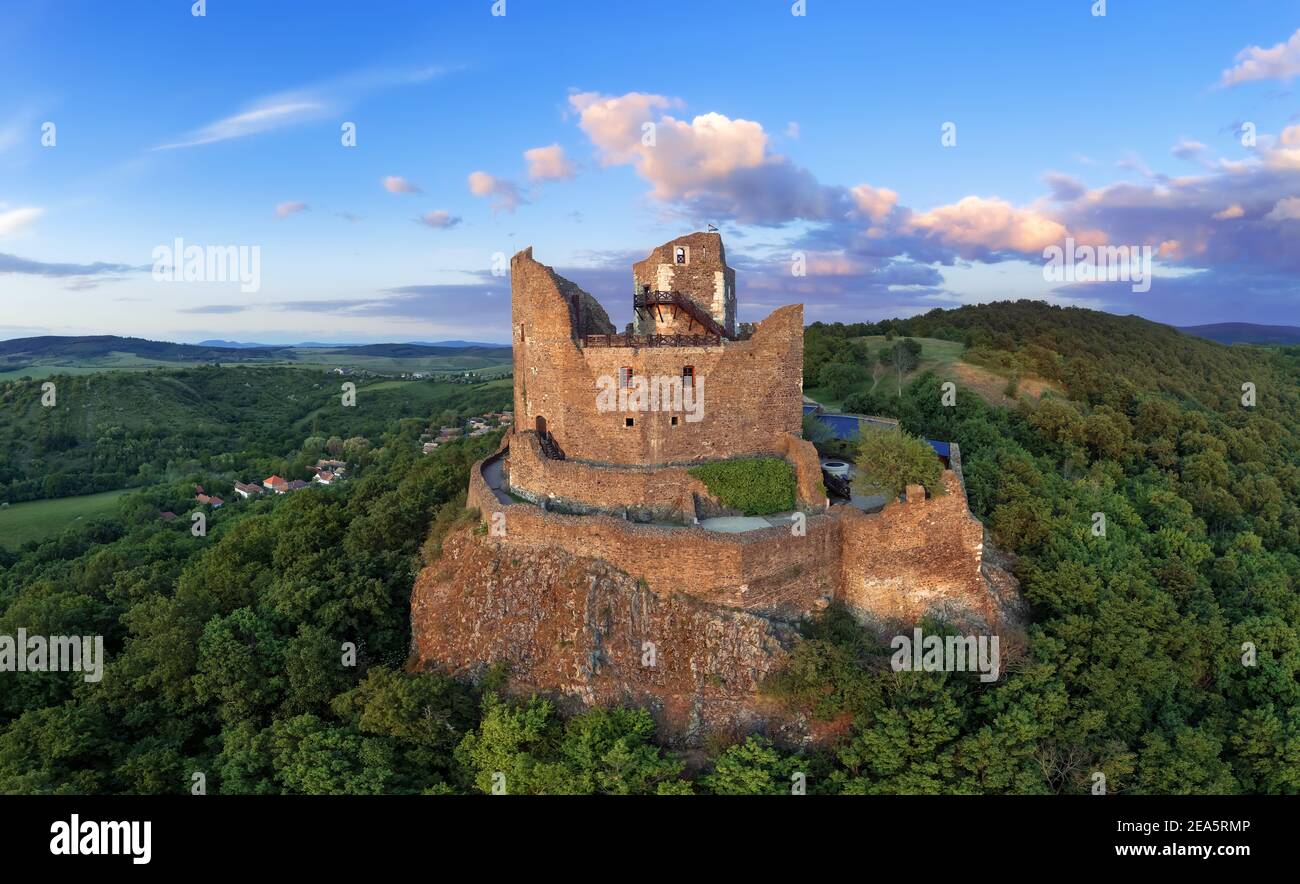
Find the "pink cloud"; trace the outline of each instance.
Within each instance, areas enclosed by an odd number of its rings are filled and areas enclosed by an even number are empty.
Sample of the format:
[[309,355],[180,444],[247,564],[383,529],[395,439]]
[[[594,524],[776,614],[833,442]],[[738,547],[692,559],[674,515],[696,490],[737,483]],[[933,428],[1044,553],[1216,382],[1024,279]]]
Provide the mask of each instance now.
[[383,179],[382,185],[388,192],[396,194],[401,193],[413,194],[422,193],[420,189],[406,179],[400,176],[388,176]]
[[566,180],[574,177],[574,168],[567,158],[563,147],[556,143],[548,146],[534,148],[524,151],[524,157],[528,165],[528,178],[533,181],[556,180]]

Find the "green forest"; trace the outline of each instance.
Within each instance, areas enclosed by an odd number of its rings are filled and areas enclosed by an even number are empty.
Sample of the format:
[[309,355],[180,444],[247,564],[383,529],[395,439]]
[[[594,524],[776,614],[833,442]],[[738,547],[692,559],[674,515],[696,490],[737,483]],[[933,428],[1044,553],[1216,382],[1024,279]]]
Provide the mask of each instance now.
[[[511,793],[789,794],[794,774],[806,776],[808,793],[1088,793],[1100,771],[1112,793],[1297,793],[1300,777],[1300,348],[1216,345],[1140,319],[1019,301],[933,312],[912,319],[807,328],[804,378],[842,380],[846,396],[865,396],[879,349],[860,338],[927,338],[961,343],[965,359],[1007,375],[1044,377],[1062,391],[995,406],[959,385],[954,406],[943,405],[941,374],[923,373],[900,388],[874,392],[861,411],[896,416],[907,434],[960,442],[970,505],[1014,563],[1032,618],[1027,646],[995,683],[981,683],[975,673],[892,672],[888,650],[835,607],[805,626],[789,666],[764,687],[774,700],[819,720],[845,722],[838,738],[820,749],[794,749],[762,736],[716,741],[689,757],[659,743],[648,711],[613,707],[563,717],[546,698],[505,699],[500,669],[473,685],[439,673],[406,673],[411,582],[449,531],[475,530],[463,498],[469,464],[497,447],[496,433],[419,454],[418,433],[438,417],[506,406],[508,385],[445,387],[428,399],[339,416],[336,383],[286,369],[228,368],[94,377],[115,391],[87,417],[74,379],[58,394],[66,415],[39,413],[39,384],[2,387],[3,486],[12,501],[55,495],[32,490],[56,474],[82,491],[106,490],[95,474],[142,486],[122,499],[117,512],[0,555],[0,633],[103,634],[108,660],[103,681],[88,684],[76,673],[27,674],[0,693],[0,793],[173,793],[189,791],[198,772],[213,793],[454,793],[491,791],[494,773],[504,771]],[[206,538],[156,518],[160,509],[186,513],[193,482],[249,464],[292,465],[309,436],[367,439],[358,473],[343,485],[224,507],[211,515]]]

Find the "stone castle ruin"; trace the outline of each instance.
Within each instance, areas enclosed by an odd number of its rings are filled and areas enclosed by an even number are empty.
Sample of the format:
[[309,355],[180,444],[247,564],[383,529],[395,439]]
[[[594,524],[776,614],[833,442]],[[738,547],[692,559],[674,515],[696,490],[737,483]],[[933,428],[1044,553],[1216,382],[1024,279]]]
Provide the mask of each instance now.
[[[802,438],[803,306],[778,308],[744,336],[738,334],[735,271],[727,266],[721,235],[710,231],[676,238],[633,266],[635,320],[619,334],[596,299],[522,250],[511,260],[515,423],[496,454],[472,467],[466,505],[478,511],[483,529],[448,538],[439,561],[424,569],[413,592],[414,665],[476,672],[497,661],[508,661],[515,690],[546,692],[575,703],[633,703],[651,706],[667,733],[690,743],[709,730],[773,727],[774,716],[757,688],[786,659],[798,622],[837,601],[882,635],[932,616],[982,632],[996,631],[1014,619],[1019,598],[1012,577],[985,558],[985,531],[966,506],[958,445],[952,445],[942,495],[929,498],[919,485],[874,513],[828,499],[815,446]],[[703,463],[753,457],[784,458],[796,475],[796,513],[740,520],[688,470]]]

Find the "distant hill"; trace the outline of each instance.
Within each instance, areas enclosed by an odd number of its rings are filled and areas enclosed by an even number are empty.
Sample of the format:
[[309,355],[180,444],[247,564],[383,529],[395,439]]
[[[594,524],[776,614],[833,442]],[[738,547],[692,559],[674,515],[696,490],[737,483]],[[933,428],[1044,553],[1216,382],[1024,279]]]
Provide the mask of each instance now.
[[[182,344],[108,335],[95,336],[44,336],[12,339],[0,342],[0,363],[51,358],[88,359],[116,354],[128,354],[142,358],[171,362],[240,361],[259,357],[245,355],[236,347]],[[262,359],[284,348],[260,351]]]
[[214,363],[229,364],[291,365],[309,369],[338,368],[386,374],[487,372],[488,376],[498,376],[511,370],[511,347],[502,345],[449,342],[445,344],[393,343],[354,345],[326,344],[290,346],[258,344],[224,340],[207,340],[195,345],[154,341],[139,338],[106,335],[98,336],[41,336],[0,341],[0,380],[109,371],[183,367]]
[[[302,349],[340,349],[361,347],[370,345],[354,343],[329,343],[312,341],[302,342],[290,345],[276,345],[222,340],[214,339],[199,342],[197,346],[206,346],[237,349],[275,349],[287,347]],[[509,344],[455,340],[433,342],[404,342],[404,345],[460,349],[469,348],[490,348],[509,349]]]
[[1040,378],[1050,382],[1072,399],[1091,404],[1103,403],[1128,413],[1140,398],[1162,393],[1197,407],[1219,410],[1240,407],[1243,379],[1274,392],[1276,407],[1285,410],[1300,407],[1293,371],[1300,358],[1284,351],[1269,359],[1253,348],[1229,346],[1138,317],[1022,300],[969,305],[949,310],[935,309],[921,316],[847,325],[811,324],[809,332],[856,337],[885,334],[956,341],[966,344],[961,359],[1006,377]]
[[1183,333],[1227,344],[1238,343],[1267,344],[1300,344],[1300,327],[1290,326],[1262,325],[1249,323],[1216,323],[1178,328]]
[[209,347],[214,347],[228,349],[261,349],[274,348],[276,345],[263,344],[259,343],[250,343],[221,340],[206,340],[198,342],[196,346]]

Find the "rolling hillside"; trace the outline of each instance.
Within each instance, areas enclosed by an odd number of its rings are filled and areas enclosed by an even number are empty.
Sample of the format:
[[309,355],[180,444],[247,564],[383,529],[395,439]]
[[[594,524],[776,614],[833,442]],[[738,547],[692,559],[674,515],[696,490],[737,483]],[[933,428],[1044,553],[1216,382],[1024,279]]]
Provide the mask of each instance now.
[[340,368],[379,374],[480,372],[495,376],[509,372],[512,350],[507,346],[453,342],[442,344],[404,344],[261,346],[225,341],[209,341],[196,345],[151,341],[134,337],[102,336],[67,337],[47,336],[0,341],[0,380],[25,377],[42,378],[57,374],[88,374],[106,371],[191,367],[207,364],[236,365],[288,365],[322,371]]
[[1204,338],[1226,344],[1243,343],[1271,345],[1289,345],[1300,344],[1300,327],[1289,326],[1262,325],[1247,323],[1219,323],[1178,328],[1186,334]]
[[201,470],[224,471],[281,458],[300,447],[307,436],[367,437],[377,441],[402,418],[415,418],[426,424],[448,413],[466,415],[509,407],[509,381],[474,384],[358,379],[355,407],[341,406],[341,379],[295,368],[248,366],[232,368],[204,367],[146,372],[115,372],[57,377],[55,406],[43,407],[40,381],[0,381],[0,447],[7,455],[0,463],[0,501],[16,502],[91,493],[147,484]]

